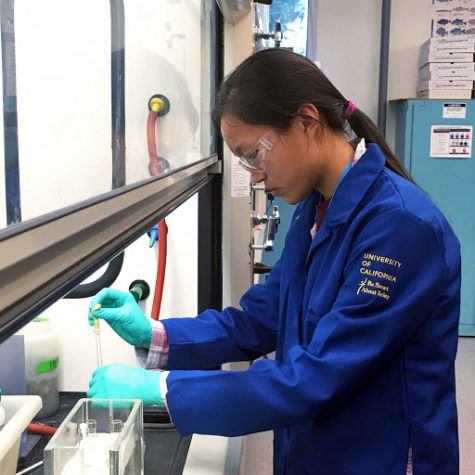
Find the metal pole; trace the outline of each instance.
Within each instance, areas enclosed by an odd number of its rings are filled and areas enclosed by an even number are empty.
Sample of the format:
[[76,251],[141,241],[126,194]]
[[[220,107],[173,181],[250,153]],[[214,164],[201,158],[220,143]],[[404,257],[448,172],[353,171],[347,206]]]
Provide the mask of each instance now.
[[381,32],[380,53],[379,84],[378,107],[378,127],[385,136],[386,128],[386,114],[387,102],[388,76],[389,54],[390,32],[390,24],[391,0],[382,0]]
[[306,54],[307,58],[313,61],[317,61],[317,20],[318,4],[318,0],[308,0],[307,25],[307,31]]

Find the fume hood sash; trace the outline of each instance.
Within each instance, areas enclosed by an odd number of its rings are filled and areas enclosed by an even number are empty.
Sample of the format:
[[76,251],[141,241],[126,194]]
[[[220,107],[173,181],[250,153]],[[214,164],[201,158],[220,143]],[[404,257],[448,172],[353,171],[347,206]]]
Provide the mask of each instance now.
[[0,331],[0,342],[22,327],[25,323],[75,287],[87,277],[106,263],[150,228],[211,181],[217,164],[217,155],[176,170],[164,176],[151,178],[140,183],[121,188],[54,213],[6,228],[0,232]]

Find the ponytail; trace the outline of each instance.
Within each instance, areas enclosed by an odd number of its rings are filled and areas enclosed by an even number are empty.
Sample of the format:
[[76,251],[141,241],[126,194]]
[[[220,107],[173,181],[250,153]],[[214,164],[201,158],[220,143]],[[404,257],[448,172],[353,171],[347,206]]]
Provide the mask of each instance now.
[[371,119],[362,111],[357,107],[347,119],[351,127],[357,136],[366,140],[366,142],[377,144],[385,157],[386,161],[386,165],[390,170],[414,183],[414,181],[412,177],[400,161],[396,157],[390,148],[382,134]]

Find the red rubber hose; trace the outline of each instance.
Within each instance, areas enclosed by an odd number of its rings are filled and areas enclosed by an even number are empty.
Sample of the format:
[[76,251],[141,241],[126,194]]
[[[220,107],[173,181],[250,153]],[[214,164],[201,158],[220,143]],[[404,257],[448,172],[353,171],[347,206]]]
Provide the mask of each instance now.
[[167,255],[167,230],[166,221],[162,220],[158,225],[158,236],[159,245],[158,258],[157,273],[155,289],[151,317],[157,321],[159,318],[162,299],[165,276]]
[[155,124],[157,116],[157,113],[152,110],[149,113],[147,123],[147,136],[148,152],[151,163],[155,159],[156,161],[158,157],[157,152],[155,134]]
[[41,424],[34,423],[31,423],[26,426],[28,427],[27,428],[28,432],[42,435],[46,435],[51,436],[55,434],[58,428]]
[[[158,242],[159,240],[158,257],[157,274],[152,308],[151,317],[157,321],[159,318],[164,284],[167,255],[167,230],[166,221],[162,220],[158,225]],[[150,162],[149,166],[149,170],[152,175],[157,175],[163,172],[161,164],[159,163],[157,149],[155,133],[155,125],[158,113],[152,110],[149,113],[147,123],[147,143]]]

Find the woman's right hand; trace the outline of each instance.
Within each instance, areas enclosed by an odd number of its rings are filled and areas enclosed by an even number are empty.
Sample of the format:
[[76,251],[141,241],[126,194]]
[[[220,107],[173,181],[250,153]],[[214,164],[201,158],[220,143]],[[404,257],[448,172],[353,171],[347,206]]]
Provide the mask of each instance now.
[[[152,336],[152,326],[150,321],[141,310],[134,297],[130,292],[125,292],[104,288],[93,298],[89,306],[88,320],[90,325],[93,325],[93,317],[105,320],[122,339],[135,346],[149,349]],[[100,304],[100,308],[95,310],[93,309]]]

